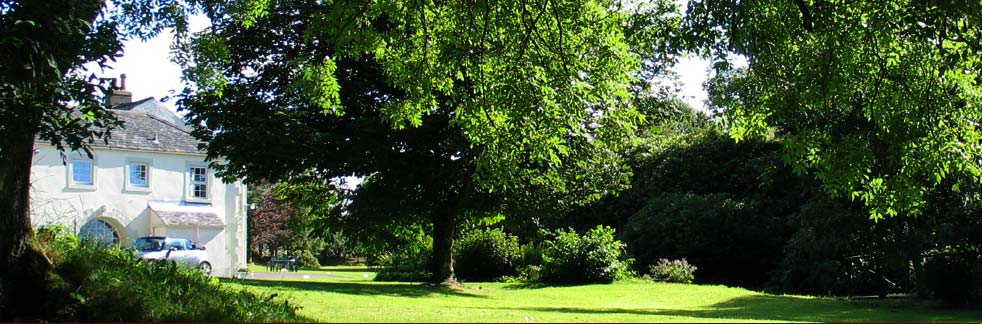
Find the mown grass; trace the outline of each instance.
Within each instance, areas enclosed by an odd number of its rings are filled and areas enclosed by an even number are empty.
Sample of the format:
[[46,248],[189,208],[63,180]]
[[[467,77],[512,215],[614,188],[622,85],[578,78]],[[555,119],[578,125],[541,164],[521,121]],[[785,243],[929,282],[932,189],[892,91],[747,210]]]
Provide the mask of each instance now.
[[982,312],[971,310],[940,309],[935,302],[913,298],[900,298],[861,300],[771,295],[730,287],[639,282],[628,282],[605,285],[563,286],[535,286],[498,283],[469,283],[467,289],[453,290],[426,284],[374,282],[371,274],[367,278],[362,274],[371,273],[368,269],[356,267],[327,267],[322,270],[301,272],[317,275],[332,274],[325,278],[298,279],[279,278],[272,280],[233,280],[230,285],[258,292],[274,293],[301,307],[300,314],[324,322],[664,322],[762,321],[909,322],[982,322]]

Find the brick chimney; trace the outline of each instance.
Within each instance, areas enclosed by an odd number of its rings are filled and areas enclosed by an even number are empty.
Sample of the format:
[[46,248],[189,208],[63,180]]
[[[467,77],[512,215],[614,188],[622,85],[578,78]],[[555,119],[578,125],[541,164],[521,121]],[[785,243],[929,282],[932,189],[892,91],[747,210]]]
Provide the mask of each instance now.
[[126,74],[120,74],[120,86],[116,88],[115,82],[114,82],[112,91],[108,98],[110,108],[118,105],[132,102],[132,93],[126,90]]

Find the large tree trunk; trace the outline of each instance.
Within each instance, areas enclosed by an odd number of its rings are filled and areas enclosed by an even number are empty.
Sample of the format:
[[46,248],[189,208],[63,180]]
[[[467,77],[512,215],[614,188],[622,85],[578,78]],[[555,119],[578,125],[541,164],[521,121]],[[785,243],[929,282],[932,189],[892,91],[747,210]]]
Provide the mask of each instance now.
[[452,255],[455,224],[455,218],[452,211],[444,213],[434,213],[433,222],[433,276],[432,281],[435,283],[456,284],[456,280],[453,267],[453,260]]
[[[42,126],[42,117],[60,107],[56,105],[59,101],[71,100],[62,92],[74,90],[64,88],[60,83],[68,71],[81,65],[79,57],[89,55],[85,51],[100,51],[99,45],[86,44],[89,27],[78,25],[79,21],[93,24],[102,8],[102,0],[68,0],[46,1],[20,1],[3,12],[5,23],[0,24],[0,32],[9,38],[4,53],[9,54],[0,72],[3,94],[0,99],[0,322],[14,320],[36,321],[46,319],[45,296],[52,265],[31,243],[32,231],[29,205],[30,173],[33,160],[34,139]],[[74,134],[67,128],[58,130],[63,142],[76,136],[88,136],[84,134]]]
[[51,266],[42,255],[29,244],[29,240],[33,234],[30,219],[29,194],[30,182],[29,178],[33,155],[34,132],[27,124],[7,121],[0,126],[0,321],[19,319],[28,320],[36,320],[42,315],[44,302],[45,280]]
[[466,213],[470,207],[468,204],[473,197],[474,192],[473,181],[470,175],[475,171],[472,163],[463,168],[464,172],[456,176],[462,177],[463,183],[447,203],[447,208],[433,214],[433,277],[432,282],[452,286],[457,285],[453,264],[453,245],[457,227],[457,219]]

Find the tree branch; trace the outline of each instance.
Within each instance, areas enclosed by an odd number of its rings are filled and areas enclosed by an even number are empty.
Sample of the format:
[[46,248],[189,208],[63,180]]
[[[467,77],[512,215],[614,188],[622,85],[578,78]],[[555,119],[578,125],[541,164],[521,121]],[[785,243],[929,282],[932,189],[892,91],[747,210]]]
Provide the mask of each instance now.
[[809,9],[806,3],[802,0],[793,0],[797,6],[801,14],[802,18],[802,26],[805,30],[809,32],[813,32],[813,19]]

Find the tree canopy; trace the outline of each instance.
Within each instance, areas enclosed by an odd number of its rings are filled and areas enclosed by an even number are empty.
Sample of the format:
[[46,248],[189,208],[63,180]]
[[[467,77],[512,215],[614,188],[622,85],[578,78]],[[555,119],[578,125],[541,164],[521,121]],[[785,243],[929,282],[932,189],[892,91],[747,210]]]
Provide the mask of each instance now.
[[216,166],[224,176],[245,176],[253,179],[329,181],[334,178],[353,175],[367,177],[351,199],[350,214],[336,216],[357,218],[369,214],[398,222],[432,226],[438,281],[453,276],[449,253],[454,227],[465,219],[493,214],[514,206],[555,207],[585,203],[623,187],[627,173],[615,152],[629,143],[640,116],[630,103],[632,85],[637,84],[642,57],[651,57],[652,50],[633,45],[662,34],[642,32],[669,19],[677,24],[680,17],[670,15],[673,7],[663,3],[643,9],[625,8],[617,1],[468,1],[460,2],[264,1],[258,14],[244,18],[219,7],[204,10],[212,18],[213,28],[192,37],[179,60],[188,67],[184,75],[191,84],[181,102],[201,139],[208,141],[209,159],[227,158],[227,162]]
[[[717,106],[725,108],[731,134],[738,139],[774,131],[786,144],[786,158],[798,172],[814,172],[831,194],[860,200],[871,206],[871,219],[900,214],[918,214],[927,192],[947,179],[961,179],[962,174],[977,183],[982,173],[979,120],[982,116],[980,90],[980,50],[982,7],[978,2],[944,2],[908,0],[869,2],[812,0],[778,1],[710,1],[690,0],[685,23],[706,53],[716,58],[720,78],[714,82],[711,96]],[[724,58],[735,53],[746,57],[750,66],[735,71]]]

